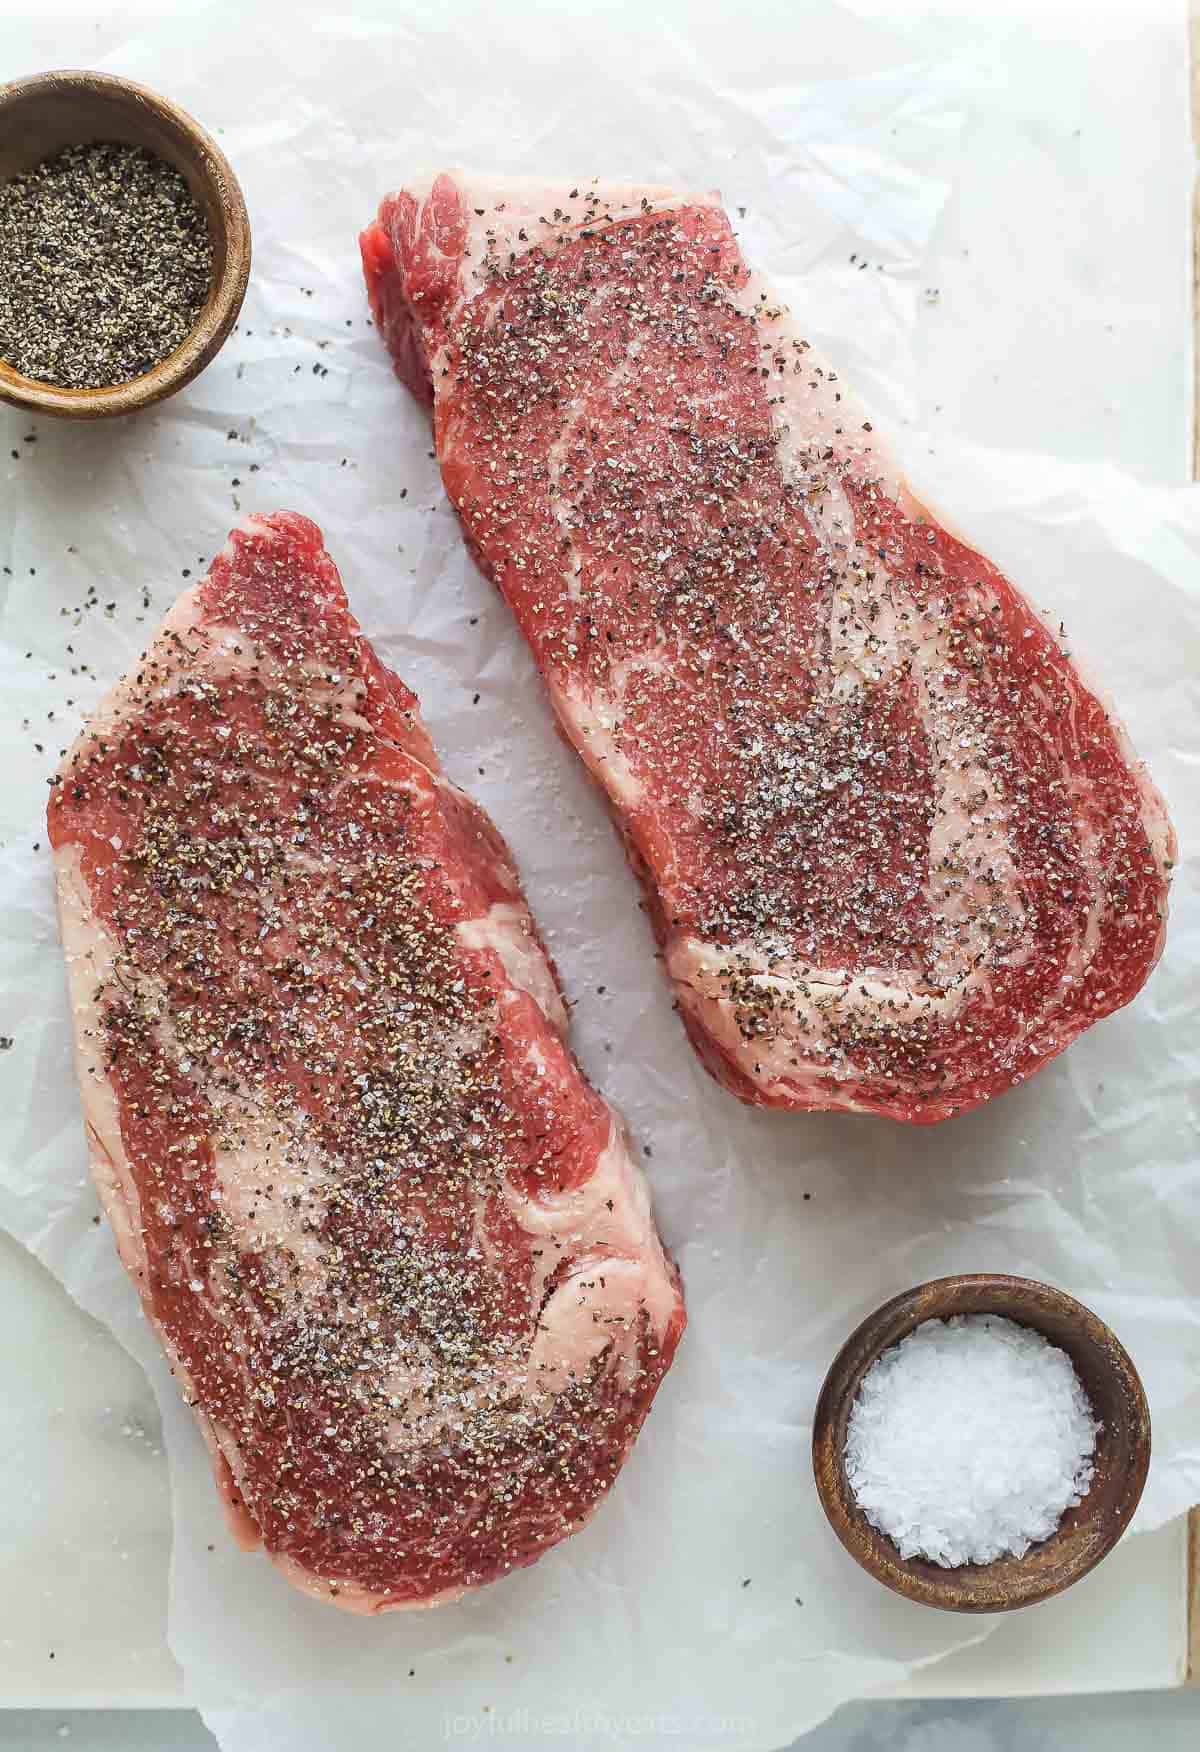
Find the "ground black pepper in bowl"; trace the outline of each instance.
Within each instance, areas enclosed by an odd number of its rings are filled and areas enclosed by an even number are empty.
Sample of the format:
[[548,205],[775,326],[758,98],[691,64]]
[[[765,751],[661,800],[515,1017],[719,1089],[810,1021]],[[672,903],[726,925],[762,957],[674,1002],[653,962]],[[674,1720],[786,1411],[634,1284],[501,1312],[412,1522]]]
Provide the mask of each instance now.
[[0,186],[0,359],[27,377],[71,389],[100,388],[126,383],[150,370],[185,341],[206,302],[212,278],[212,252],[205,212],[179,171],[145,148],[121,143],[101,142],[70,146]]

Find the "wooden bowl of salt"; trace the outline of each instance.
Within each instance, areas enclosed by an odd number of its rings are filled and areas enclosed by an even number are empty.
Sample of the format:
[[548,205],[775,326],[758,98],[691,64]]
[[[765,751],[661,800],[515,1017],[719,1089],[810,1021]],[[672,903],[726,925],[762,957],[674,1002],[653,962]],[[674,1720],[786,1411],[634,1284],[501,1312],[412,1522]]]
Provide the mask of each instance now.
[[893,1298],[861,1324],[834,1359],[818,1399],[813,1428],[813,1466],[820,1503],[843,1546],[870,1575],[906,1599],[945,1610],[983,1614],[1011,1610],[1055,1596],[1092,1570],[1120,1540],[1141,1498],[1151,1454],[1150,1414],[1140,1378],[1119,1340],[1093,1312],[1060,1290],[1033,1280],[999,1274],[966,1274],[930,1281]]

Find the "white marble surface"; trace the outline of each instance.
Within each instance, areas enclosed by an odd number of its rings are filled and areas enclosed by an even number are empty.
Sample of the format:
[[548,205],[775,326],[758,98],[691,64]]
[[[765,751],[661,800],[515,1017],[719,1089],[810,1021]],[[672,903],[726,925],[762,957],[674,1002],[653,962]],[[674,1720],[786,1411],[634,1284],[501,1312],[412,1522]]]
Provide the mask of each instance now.
[[[60,1285],[7,1234],[0,1234],[0,1380],[24,1386],[0,1395],[0,1545],[9,1575],[40,1576],[40,1585],[23,1587],[18,1609],[0,1612],[0,1694],[13,1701],[107,1703],[97,1677],[110,1672],[128,1701],[169,1701],[178,1686],[178,1668],[164,1646],[164,1631],[171,1530],[169,1492],[155,1399],[145,1375],[109,1334],[71,1302]],[[8,1717],[0,1709],[0,1737]]]
[[[1097,1698],[900,1703],[849,1705],[800,1744],[801,1752],[1128,1752],[1131,1746],[1153,1743],[1155,1752],[1194,1752],[1200,1740],[1200,1691],[1170,1694],[1129,1693]],[[0,1713],[0,1749],[9,1752],[179,1752],[214,1752],[216,1743],[193,1711],[61,1712],[43,1710]],[[410,1752],[393,1741],[387,1752]],[[432,1748],[414,1748],[411,1752],[433,1752]]]

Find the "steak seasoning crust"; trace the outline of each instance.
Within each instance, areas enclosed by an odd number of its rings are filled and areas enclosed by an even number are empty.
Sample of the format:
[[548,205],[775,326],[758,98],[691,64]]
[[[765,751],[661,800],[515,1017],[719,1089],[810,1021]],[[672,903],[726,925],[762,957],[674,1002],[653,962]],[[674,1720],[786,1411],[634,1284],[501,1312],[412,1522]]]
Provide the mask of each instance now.
[[958,1114],[1023,1081],[1091,1024],[1133,998],[1161,952],[1173,841],[1163,804],[1120,730],[1033,609],[997,569],[915,501],[864,411],[762,281],[748,271],[717,198],[637,185],[542,185],[446,173],[389,197],[360,241],[372,308],[399,375],[431,412],[443,478],[476,559],[502,591],[534,653],[564,731],[605,791],[644,889],[683,1022],[708,1069],[742,1100],[791,1108],[866,1111],[922,1123]]
[[302,1589],[357,1613],[440,1603],[532,1561],[585,1522],[621,1468],[685,1325],[677,1273],[664,1254],[621,1123],[585,1080],[566,1045],[564,1004],[504,842],[481,810],[445,779],[409,689],[381,665],[358,628],[315,526],[281,513],[239,527],[203,582],[178,600],[143,659],[106,700],[67,758],[48,809],[93,1173],[120,1249],[206,1439],[235,1531]]

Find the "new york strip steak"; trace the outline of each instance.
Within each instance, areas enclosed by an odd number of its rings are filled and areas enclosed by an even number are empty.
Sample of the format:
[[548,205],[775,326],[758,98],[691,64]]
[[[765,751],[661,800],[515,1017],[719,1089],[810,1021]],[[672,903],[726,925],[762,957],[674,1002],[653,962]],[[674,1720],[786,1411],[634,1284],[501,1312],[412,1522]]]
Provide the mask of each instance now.
[[411,693],[363,639],[315,525],[287,513],[251,519],[234,532],[207,579],[179,599],[144,657],[103,703],[65,760],[48,811],[92,1170],[121,1252],[206,1439],[235,1531],[302,1589],[357,1613],[439,1603],[531,1561],[584,1523],[621,1468],[685,1325],[678,1277],[661,1246],[621,1122],[588,1084],[569,1051],[563,1002],[505,845],[485,814],[444,777]]
[[960,1113],[1019,1082],[1139,990],[1162,949],[1172,838],[1163,804],[1120,729],[1017,588],[913,499],[867,415],[743,258],[717,198],[654,187],[506,182],[448,173],[388,197],[360,242],[373,312],[400,377],[432,411],[437,457],[474,556],[503,593],[532,649],[564,732],[605,790],[645,895],[684,1024],[708,1069],[743,1100],[786,1107],[869,1111],[922,1123]]

